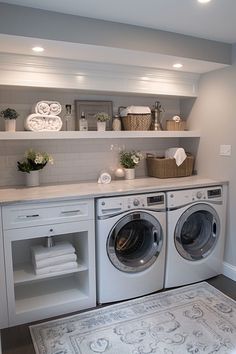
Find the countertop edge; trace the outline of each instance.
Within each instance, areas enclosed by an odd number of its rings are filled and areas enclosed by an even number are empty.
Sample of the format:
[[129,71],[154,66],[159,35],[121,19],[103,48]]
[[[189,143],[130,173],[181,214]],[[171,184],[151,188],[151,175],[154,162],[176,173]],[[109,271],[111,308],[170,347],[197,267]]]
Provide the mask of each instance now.
[[86,182],[66,184],[50,185],[44,185],[37,187],[33,187],[29,188],[16,186],[17,187],[0,188],[0,206],[24,203],[45,202],[53,202],[69,200],[78,200],[90,199],[120,195],[138,194],[155,192],[159,192],[186,189],[199,188],[207,186],[207,187],[219,185],[228,185],[228,180],[217,180],[196,176],[192,176],[190,177],[168,179],[158,179],[149,177],[145,178],[139,178],[132,180],[113,181],[109,184],[99,184],[95,182]]

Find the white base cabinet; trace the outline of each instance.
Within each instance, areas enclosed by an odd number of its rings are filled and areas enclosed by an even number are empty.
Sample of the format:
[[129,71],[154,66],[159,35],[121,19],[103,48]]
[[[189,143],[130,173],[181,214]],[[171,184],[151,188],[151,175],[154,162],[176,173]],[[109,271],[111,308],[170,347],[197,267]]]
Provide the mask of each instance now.
[[[38,320],[72,312],[91,307],[96,306],[95,259],[95,239],[93,201],[88,200],[81,202],[41,203],[10,206],[3,207],[4,242],[5,252],[6,278],[8,301],[9,322],[10,326]],[[77,256],[77,268],[61,270],[40,275],[36,275],[32,262],[31,247],[37,245],[44,245],[47,236],[52,236],[55,244],[60,241],[70,242],[74,246]]]
[[[6,286],[5,273],[4,256],[3,239],[2,230],[2,226],[1,209],[0,211],[0,329],[8,326],[8,320],[7,305]],[[1,344],[1,340],[0,339],[0,344]],[[1,354],[1,350],[0,348],[0,352]],[[1,345],[0,346],[1,349]]]

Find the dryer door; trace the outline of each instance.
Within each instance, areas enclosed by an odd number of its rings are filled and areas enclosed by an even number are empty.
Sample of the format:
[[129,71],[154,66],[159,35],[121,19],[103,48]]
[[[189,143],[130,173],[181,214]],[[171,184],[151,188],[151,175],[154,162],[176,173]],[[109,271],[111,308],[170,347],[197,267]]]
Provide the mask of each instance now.
[[111,262],[116,268],[124,272],[139,272],[144,270],[151,266],[156,260],[161,251],[163,244],[163,233],[161,225],[155,217],[146,212],[140,211],[135,211],[123,217],[115,224],[110,233],[107,240],[107,253]]
[[200,260],[207,257],[213,250],[217,242],[219,236],[220,230],[220,221],[218,215],[213,207],[207,204],[195,204],[183,213],[179,219],[175,229],[175,233],[174,238],[176,248],[180,255],[187,260],[196,261]]

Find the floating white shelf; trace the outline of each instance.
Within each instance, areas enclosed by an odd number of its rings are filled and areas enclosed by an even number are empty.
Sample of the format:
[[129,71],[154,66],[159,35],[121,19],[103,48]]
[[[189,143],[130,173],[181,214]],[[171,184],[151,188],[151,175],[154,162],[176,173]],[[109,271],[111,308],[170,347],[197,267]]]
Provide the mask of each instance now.
[[78,131],[70,131],[48,132],[37,132],[21,131],[16,132],[0,132],[0,140],[32,140],[39,139],[37,140],[66,139],[111,139],[118,138],[116,139],[129,138],[200,138],[200,131],[107,131],[103,132],[95,131],[82,132]]
[[40,280],[50,278],[56,277],[68,274],[71,274],[88,270],[88,267],[84,265],[78,263],[78,267],[75,269],[68,269],[63,271],[57,272],[52,272],[47,274],[41,275],[36,275],[31,264],[24,264],[15,268],[14,271],[14,284],[16,285],[20,285],[27,282],[31,282]]

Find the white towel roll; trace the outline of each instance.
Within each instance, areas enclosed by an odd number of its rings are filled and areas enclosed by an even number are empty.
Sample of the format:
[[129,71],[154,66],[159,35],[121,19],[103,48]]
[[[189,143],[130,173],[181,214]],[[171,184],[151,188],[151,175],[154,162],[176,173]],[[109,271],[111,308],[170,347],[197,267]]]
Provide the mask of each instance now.
[[50,114],[50,107],[48,102],[46,101],[39,101],[35,106],[34,110],[36,114],[37,113],[42,115],[46,115]]
[[176,165],[179,166],[182,164],[187,157],[187,156],[184,149],[182,148],[170,148],[165,151],[165,157],[168,158],[174,158],[176,162]]
[[34,108],[34,112],[44,116],[47,115],[52,115],[56,116],[60,114],[62,110],[62,107],[60,103],[56,101],[40,101],[38,102],[37,102]]
[[37,113],[34,113],[29,115],[26,119],[24,124],[26,130],[37,132],[44,131],[58,131],[62,128],[62,124],[63,124],[61,119],[59,116],[49,115],[41,115]]
[[104,172],[100,174],[98,181],[98,183],[105,184],[109,184],[111,181],[111,175],[109,173],[105,172]]

